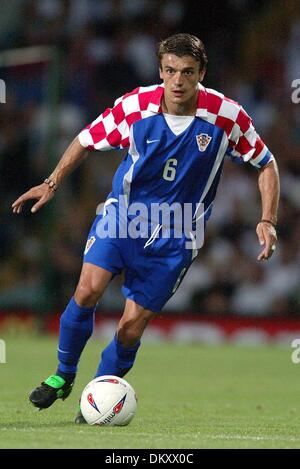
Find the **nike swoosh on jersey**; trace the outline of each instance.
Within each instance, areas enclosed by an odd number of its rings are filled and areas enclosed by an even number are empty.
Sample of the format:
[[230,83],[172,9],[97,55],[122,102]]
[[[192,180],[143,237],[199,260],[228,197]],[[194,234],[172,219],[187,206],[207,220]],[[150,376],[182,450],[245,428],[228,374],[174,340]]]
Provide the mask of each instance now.
[[159,139],[152,140],[148,140],[147,138],[147,144],[148,144],[160,141]]

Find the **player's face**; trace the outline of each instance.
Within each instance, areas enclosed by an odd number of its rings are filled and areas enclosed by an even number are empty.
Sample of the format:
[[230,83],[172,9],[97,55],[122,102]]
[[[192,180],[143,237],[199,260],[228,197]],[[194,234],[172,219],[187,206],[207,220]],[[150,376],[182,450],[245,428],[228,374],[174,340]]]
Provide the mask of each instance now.
[[187,56],[179,57],[173,54],[164,54],[162,57],[160,71],[160,77],[163,81],[165,87],[164,96],[166,103],[172,106],[178,106],[189,107],[192,102],[195,104],[197,98],[198,88],[198,82],[201,82],[206,71],[200,71],[200,64],[193,56]]

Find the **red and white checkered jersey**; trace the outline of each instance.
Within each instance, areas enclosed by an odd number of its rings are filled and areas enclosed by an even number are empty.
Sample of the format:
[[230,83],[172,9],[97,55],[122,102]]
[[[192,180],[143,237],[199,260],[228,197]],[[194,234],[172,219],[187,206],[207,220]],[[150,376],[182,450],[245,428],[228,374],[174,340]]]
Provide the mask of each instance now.
[[[164,91],[164,84],[158,84],[145,87],[139,87],[117,99],[113,108],[108,108],[95,120],[79,133],[78,137],[82,146],[90,150],[105,150],[130,148],[130,127],[137,121],[162,112],[161,104]],[[196,116],[201,118],[222,129],[226,133],[228,140],[228,148],[227,153],[233,158],[250,163],[259,168],[270,162],[274,158],[255,130],[251,119],[244,109],[236,102],[226,97],[222,94],[212,89],[206,88],[199,83],[199,87]]]

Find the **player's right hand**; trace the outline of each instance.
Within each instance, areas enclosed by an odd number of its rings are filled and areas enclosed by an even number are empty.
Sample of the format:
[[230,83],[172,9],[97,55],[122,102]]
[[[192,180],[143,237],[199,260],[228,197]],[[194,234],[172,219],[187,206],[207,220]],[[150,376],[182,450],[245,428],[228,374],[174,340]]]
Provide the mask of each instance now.
[[25,193],[18,198],[12,205],[13,214],[14,213],[20,214],[23,206],[26,201],[31,200],[38,200],[36,204],[31,208],[31,212],[34,213],[36,212],[44,205],[54,197],[54,191],[47,184],[43,183],[41,185],[33,187]]

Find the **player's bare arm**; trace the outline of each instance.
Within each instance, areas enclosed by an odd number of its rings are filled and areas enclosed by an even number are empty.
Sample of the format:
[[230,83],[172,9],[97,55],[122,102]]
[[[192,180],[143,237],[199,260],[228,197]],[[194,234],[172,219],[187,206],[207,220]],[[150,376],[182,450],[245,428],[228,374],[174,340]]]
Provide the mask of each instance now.
[[276,230],[277,216],[280,188],[278,168],[275,160],[274,160],[260,170],[258,181],[262,204],[262,214],[261,221],[258,223],[256,231],[260,244],[265,246],[259,255],[257,260],[266,260],[270,258],[274,251],[276,246],[277,240]]
[[30,211],[33,213],[37,212],[40,208],[53,198],[56,190],[66,176],[72,172],[86,157],[88,155],[88,151],[80,144],[78,137],[76,137],[69,146],[61,158],[57,166],[48,178],[41,184],[32,188],[18,198],[12,205],[13,212],[18,214],[21,213],[24,203],[29,200],[37,200],[37,201]]

